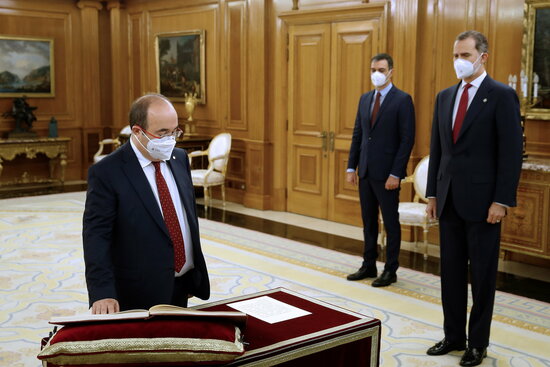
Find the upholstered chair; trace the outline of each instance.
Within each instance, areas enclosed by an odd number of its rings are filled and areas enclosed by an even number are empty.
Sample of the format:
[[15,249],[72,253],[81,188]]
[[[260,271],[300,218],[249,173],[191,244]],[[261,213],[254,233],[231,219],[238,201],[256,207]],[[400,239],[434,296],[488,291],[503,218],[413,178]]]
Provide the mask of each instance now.
[[[401,225],[407,225],[415,227],[420,227],[423,229],[424,251],[424,259],[428,258],[428,234],[429,228],[438,225],[438,220],[429,220],[426,212],[427,202],[428,200],[425,196],[429,160],[429,156],[425,156],[417,165],[412,175],[405,178],[401,183],[412,183],[414,188],[415,194],[412,202],[399,202],[399,220]],[[386,234],[384,229],[382,216],[380,214],[381,228],[381,242],[383,247],[385,246]],[[417,236],[414,230],[415,246],[418,246]]]
[[194,151],[189,154],[190,164],[194,157],[204,156],[208,156],[208,160],[209,164],[207,169],[191,169],[191,175],[194,186],[200,186],[204,188],[204,205],[206,210],[211,203],[211,186],[221,186],[222,200],[223,206],[225,206],[225,179],[231,146],[231,134],[227,133],[222,133],[215,136],[211,141],[207,150],[203,151]]
[[131,133],[131,129],[129,125],[127,125],[119,132],[119,136],[116,138],[110,138],[104,139],[99,142],[99,149],[94,155],[93,159],[95,164],[102,159],[108,155],[103,153],[104,147],[108,145],[112,145],[112,150],[114,150],[120,146],[121,144],[119,137],[122,136],[129,137]]

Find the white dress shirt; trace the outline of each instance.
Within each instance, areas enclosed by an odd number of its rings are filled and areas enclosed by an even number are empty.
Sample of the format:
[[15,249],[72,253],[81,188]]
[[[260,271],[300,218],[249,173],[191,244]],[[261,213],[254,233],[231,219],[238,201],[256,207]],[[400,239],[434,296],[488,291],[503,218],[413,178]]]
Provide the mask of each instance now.
[[[171,170],[167,165],[165,161],[160,162],[161,172],[169,189],[171,198],[174,205],[183,236],[186,262],[180,272],[175,274],[176,277],[181,276],[194,267],[192,242],[189,225],[185,213],[185,209],[183,206],[176,183]],[[155,168],[151,161],[144,156],[138,149],[131,136],[130,140],[131,146],[135,153],[151,188],[162,214],[162,209],[156,183],[155,174]]]
[[[471,86],[468,90],[468,108],[473,100],[481,84],[487,75],[485,70],[481,75],[471,82],[470,81]],[[463,80],[460,85],[459,90],[456,95],[455,100],[453,111],[452,125],[453,129],[458,109],[459,104],[464,90],[465,84],[469,84]]]

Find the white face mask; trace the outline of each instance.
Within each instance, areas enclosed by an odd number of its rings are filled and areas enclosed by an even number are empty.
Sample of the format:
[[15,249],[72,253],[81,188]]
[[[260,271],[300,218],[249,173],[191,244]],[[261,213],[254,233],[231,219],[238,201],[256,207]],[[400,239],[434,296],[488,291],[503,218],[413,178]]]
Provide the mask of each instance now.
[[379,87],[384,85],[387,81],[389,77],[388,75],[388,77],[384,74],[378,71],[375,72],[371,74],[371,79],[372,83],[375,87]]
[[458,79],[462,79],[467,78],[473,75],[478,71],[481,66],[481,63],[479,63],[476,68],[474,65],[481,59],[482,53],[474,63],[464,59],[458,58],[454,61],[454,68]]
[[136,139],[144,149],[146,149],[152,158],[160,160],[169,160],[176,143],[175,137],[170,135],[162,138],[154,139],[150,139],[147,134],[143,133],[148,140],[149,140],[146,148],[141,142],[136,135]]

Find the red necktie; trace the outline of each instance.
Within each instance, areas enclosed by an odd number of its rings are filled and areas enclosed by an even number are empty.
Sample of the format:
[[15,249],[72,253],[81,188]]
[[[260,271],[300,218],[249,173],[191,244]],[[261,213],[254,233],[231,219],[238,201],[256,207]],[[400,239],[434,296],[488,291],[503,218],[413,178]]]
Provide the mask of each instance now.
[[374,105],[372,111],[371,122],[371,126],[374,125],[376,119],[380,106],[380,93],[378,92],[376,92],[376,96]]
[[168,187],[164,178],[161,173],[160,162],[152,162],[155,168],[155,173],[156,183],[165,223],[167,227],[174,249],[175,267],[175,271],[180,272],[185,262],[185,257],[184,242],[179,221],[178,220],[176,212]]
[[468,83],[464,87],[464,88],[459,104],[453,128],[453,142],[456,143],[458,137],[462,126],[463,121],[467,111],[468,105],[468,100],[469,96],[468,94],[468,90],[472,85]]

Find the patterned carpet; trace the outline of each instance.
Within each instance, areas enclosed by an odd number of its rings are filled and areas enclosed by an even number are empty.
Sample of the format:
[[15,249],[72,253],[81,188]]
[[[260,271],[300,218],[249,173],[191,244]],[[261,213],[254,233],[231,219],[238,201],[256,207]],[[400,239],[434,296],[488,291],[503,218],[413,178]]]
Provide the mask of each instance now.
[[[428,357],[424,351],[443,336],[438,277],[402,268],[398,272],[399,281],[392,286],[382,289],[370,287],[370,281],[352,282],[345,281],[345,274],[352,272],[360,265],[361,258],[309,245],[224,224],[200,219],[201,235],[211,277],[213,301],[278,287],[284,287],[382,320],[381,366],[457,366],[460,355],[458,351],[446,356]],[[84,312],[87,308],[81,245],[81,224],[84,201],[84,192],[36,197],[0,200],[0,337],[0,366],[40,366],[36,357],[39,347],[39,340],[51,330],[47,322],[50,317]],[[503,293],[497,292],[490,347],[483,366],[550,366],[550,304]],[[192,304],[199,303],[193,298]]]

